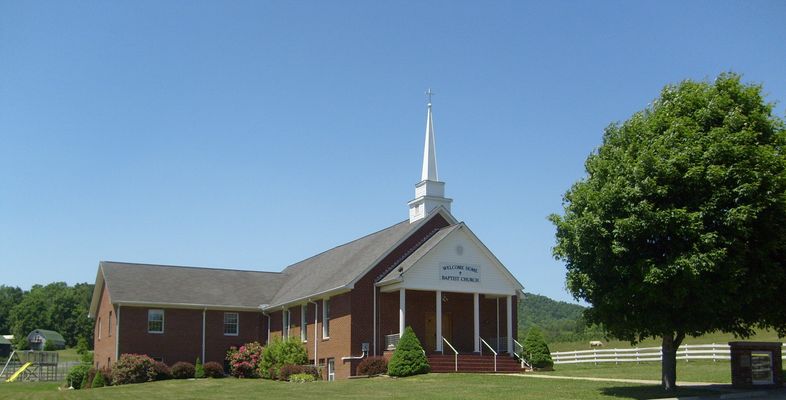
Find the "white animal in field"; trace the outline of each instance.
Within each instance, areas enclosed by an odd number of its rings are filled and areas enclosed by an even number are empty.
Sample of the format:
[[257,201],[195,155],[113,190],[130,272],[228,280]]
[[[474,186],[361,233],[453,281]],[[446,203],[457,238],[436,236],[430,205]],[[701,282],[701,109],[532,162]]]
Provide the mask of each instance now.
[[599,341],[590,341],[589,343],[590,347],[603,347],[603,342]]

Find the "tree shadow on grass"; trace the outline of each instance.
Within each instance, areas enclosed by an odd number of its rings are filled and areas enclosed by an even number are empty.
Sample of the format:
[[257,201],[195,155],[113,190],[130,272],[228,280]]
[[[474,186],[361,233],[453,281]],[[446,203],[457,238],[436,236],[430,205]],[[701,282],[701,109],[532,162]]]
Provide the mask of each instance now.
[[663,390],[661,386],[656,386],[630,386],[608,387],[600,389],[601,394],[605,396],[614,397],[622,399],[631,399],[640,400],[664,398],[678,398],[700,396],[710,398],[718,398],[720,393],[716,391],[701,388],[679,387],[674,392],[667,392]]

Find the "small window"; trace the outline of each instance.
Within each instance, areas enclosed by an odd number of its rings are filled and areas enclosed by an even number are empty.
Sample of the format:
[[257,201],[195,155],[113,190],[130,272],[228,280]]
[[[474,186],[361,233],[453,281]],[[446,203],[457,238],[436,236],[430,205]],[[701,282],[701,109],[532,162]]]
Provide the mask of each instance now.
[[110,336],[111,338],[112,333],[112,329],[111,331],[112,325],[112,311],[109,311],[108,326],[108,336]]
[[288,338],[289,336],[290,317],[290,313],[288,309],[284,309],[283,311],[282,309],[282,335],[284,339]]
[[327,340],[330,336],[330,299],[323,299],[323,338]]
[[335,381],[335,359],[330,357],[327,361],[328,371],[327,376],[328,374],[328,381]]
[[148,333],[164,333],[164,310],[148,310]]
[[[102,323],[100,316],[98,319],[97,326],[97,332],[98,340],[100,340],[101,339]],[[34,336],[34,343],[36,339]]]
[[228,313],[224,313],[224,335],[231,336],[237,336],[239,333],[239,317],[238,313],[230,312],[226,312]]
[[303,304],[305,305],[301,305],[301,341],[303,342],[307,342],[307,305]]

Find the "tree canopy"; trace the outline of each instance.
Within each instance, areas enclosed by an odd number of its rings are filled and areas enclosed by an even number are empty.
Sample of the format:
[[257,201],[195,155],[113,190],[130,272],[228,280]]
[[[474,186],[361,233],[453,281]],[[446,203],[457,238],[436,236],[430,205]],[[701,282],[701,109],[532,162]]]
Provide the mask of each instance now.
[[786,334],[786,298],[782,294],[786,286],[786,136],[783,121],[772,113],[773,105],[764,101],[762,86],[742,83],[738,74],[723,73],[712,82],[685,81],[665,87],[651,105],[624,122],[606,127],[602,145],[585,160],[587,176],[573,185],[563,198],[564,214],[549,216],[557,228],[554,255],[567,264],[567,287],[574,296],[593,305],[584,313],[590,323],[602,324],[611,335],[634,342],[649,337],[663,337],[664,350],[664,387],[671,389],[677,376],[669,353],[688,335],[696,335],[719,330],[747,337],[756,326],[775,329],[780,335]]
[[93,341],[93,321],[88,318],[88,314],[93,288],[92,284],[82,283],[70,286],[63,282],[57,282],[46,285],[34,285],[29,292],[24,292],[20,299],[11,309],[9,315],[10,327],[15,337],[15,348],[25,348],[28,334],[35,329],[47,329],[59,332],[65,338],[67,346],[75,346],[79,338],[84,337],[91,345]]

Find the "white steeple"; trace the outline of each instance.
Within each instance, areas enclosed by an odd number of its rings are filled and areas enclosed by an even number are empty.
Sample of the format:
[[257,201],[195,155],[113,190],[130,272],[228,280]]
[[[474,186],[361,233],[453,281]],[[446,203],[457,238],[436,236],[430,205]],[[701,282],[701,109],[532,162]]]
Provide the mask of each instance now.
[[438,180],[436,156],[435,139],[433,124],[431,96],[433,95],[430,89],[426,92],[428,98],[426,130],[421,180],[416,186],[415,191],[415,199],[409,202],[409,215],[410,223],[416,222],[429,214],[433,209],[443,206],[449,213],[452,200],[444,197],[444,183]]

